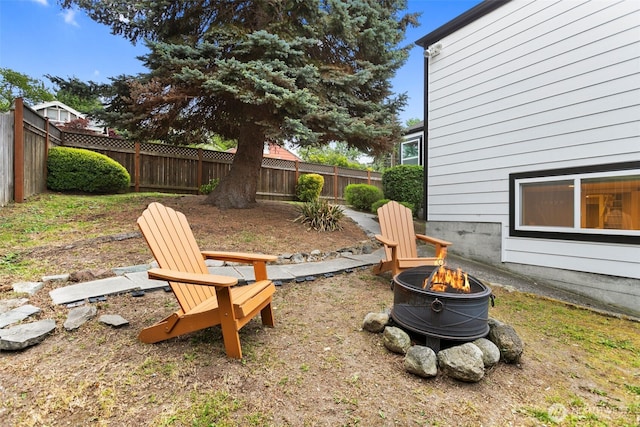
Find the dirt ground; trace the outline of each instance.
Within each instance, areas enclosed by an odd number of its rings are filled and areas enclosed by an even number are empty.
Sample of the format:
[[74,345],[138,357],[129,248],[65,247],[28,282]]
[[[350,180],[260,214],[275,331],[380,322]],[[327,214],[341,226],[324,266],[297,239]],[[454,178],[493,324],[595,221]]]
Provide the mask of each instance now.
[[[308,253],[315,249],[325,252],[352,247],[369,238],[352,220],[344,219],[342,231],[333,233],[319,233],[309,230],[302,224],[293,220],[299,215],[293,205],[279,202],[259,201],[259,207],[254,209],[222,210],[203,204],[204,196],[187,195],[176,197],[142,198],[139,204],[128,204],[115,211],[94,213],[73,220],[93,223],[93,228],[79,233],[71,227],[60,232],[58,239],[50,244],[35,247],[22,254],[22,258],[47,265],[46,275],[65,274],[89,269],[94,271],[118,267],[148,263],[152,260],[152,256],[138,230],[136,220],[149,202],[157,200],[185,214],[201,248],[231,251],[257,252],[275,255],[300,252]],[[18,278],[7,275],[0,277],[0,286],[9,285]],[[108,232],[100,232],[104,224],[109,224]],[[99,237],[86,238],[95,235]]]
[[[71,333],[61,327],[69,308],[53,306],[47,292],[60,284],[49,284],[29,301],[43,310],[38,318],[55,318],[58,328],[43,343],[20,352],[0,352],[0,424],[21,426],[98,425],[121,426],[260,426],[264,425],[291,426],[428,426],[640,425],[640,364],[611,361],[605,371],[590,347],[577,346],[574,341],[553,332],[553,315],[536,327],[530,327],[533,319],[522,317],[531,305],[547,304],[553,314],[566,315],[567,306],[494,288],[498,304],[489,314],[514,326],[525,342],[525,353],[519,365],[498,364],[477,384],[461,383],[442,375],[426,380],[404,372],[402,357],[386,351],[379,336],[360,329],[367,312],[387,310],[393,302],[388,277],[375,277],[369,269],[303,283],[286,283],[276,291],[274,304],[276,328],[263,328],[258,318],[240,330],[244,357],[242,361],[225,358],[219,328],[213,328],[154,345],[139,343],[137,332],[177,309],[172,294],[157,290],[137,299],[128,295],[112,296],[97,305],[98,314],[120,314],[131,323],[117,330],[93,320]],[[236,250],[276,254],[336,250],[352,247],[368,239],[365,233],[347,218],[340,233],[316,233],[293,221],[297,214],[291,204],[261,201],[258,209],[221,211],[202,204],[202,195],[162,199],[163,203],[185,212],[202,249]],[[51,274],[147,263],[151,256],[142,238],[135,234],[135,220],[150,199],[144,199],[142,205],[99,214],[112,233],[101,238],[84,239],[81,235],[61,235],[59,243],[40,247],[29,252],[51,266]],[[610,341],[625,344],[640,357],[639,327],[621,319],[596,316],[594,321],[611,330]],[[576,315],[593,316],[576,309]],[[0,298],[14,297],[6,292]]]

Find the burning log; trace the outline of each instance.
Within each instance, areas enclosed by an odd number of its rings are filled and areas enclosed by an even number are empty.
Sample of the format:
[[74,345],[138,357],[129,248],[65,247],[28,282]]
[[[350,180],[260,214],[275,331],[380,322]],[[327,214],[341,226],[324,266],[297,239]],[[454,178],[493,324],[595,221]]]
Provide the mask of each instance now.
[[427,286],[431,291],[438,292],[470,293],[471,290],[468,278],[468,274],[459,268],[455,271],[442,265],[436,269],[425,279],[422,287],[426,290]]

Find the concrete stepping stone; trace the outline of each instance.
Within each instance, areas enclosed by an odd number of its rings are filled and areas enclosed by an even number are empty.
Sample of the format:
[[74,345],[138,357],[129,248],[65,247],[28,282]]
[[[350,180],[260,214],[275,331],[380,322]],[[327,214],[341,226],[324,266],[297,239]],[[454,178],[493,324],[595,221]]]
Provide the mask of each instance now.
[[23,305],[28,302],[28,298],[13,298],[9,299],[0,299],[0,313],[5,313],[15,308]]
[[49,294],[55,305],[70,303],[87,299],[91,297],[95,297],[128,292],[136,288],[136,284],[124,277],[121,276],[111,277],[112,278],[100,279],[92,282],[80,283],[52,290]]
[[107,314],[101,316],[98,320],[102,323],[117,328],[128,325],[129,321],[125,319],[121,316],[116,314]]
[[37,313],[41,311],[40,308],[28,304],[13,309],[7,312],[0,315],[0,328],[4,328],[4,327],[9,325],[23,320],[32,315]]
[[87,306],[83,306],[71,309],[69,313],[66,320],[63,325],[66,330],[71,331],[77,329],[89,320],[95,317],[97,313],[97,308],[92,305]]
[[0,329],[0,350],[11,351],[20,350],[39,343],[43,341],[49,333],[55,329],[55,322],[52,318],[31,323],[24,324],[5,329]]
[[44,282],[21,282],[13,284],[13,290],[17,293],[26,293],[30,295],[34,294],[44,286]]

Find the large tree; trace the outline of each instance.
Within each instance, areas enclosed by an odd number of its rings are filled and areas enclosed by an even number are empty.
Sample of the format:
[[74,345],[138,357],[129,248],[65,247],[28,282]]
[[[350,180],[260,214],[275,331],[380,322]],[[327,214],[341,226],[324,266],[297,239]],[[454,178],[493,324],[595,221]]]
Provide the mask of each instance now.
[[115,102],[124,124],[136,136],[166,140],[181,138],[191,144],[198,136],[209,137],[212,132],[239,142],[231,171],[208,197],[207,201],[217,206],[242,208],[254,206],[264,143],[290,141],[302,146],[344,141],[350,146],[372,154],[390,149],[402,132],[396,113],[406,104],[406,96],[392,94],[390,80],[407,58],[408,47],[400,47],[407,25],[415,24],[416,15],[401,15],[406,6],[405,0],[195,0],[173,1],[137,0],[60,0],[63,7],[80,6],[92,19],[110,26],[114,34],[120,34],[133,42],[144,41],[150,50],[141,59],[150,72],[129,80],[125,96]]

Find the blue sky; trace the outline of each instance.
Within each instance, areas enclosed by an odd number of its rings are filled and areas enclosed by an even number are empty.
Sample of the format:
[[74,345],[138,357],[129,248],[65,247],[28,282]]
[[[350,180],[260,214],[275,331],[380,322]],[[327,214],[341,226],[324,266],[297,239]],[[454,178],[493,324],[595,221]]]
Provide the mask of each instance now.
[[[136,74],[145,71],[137,57],[145,53],[143,45],[134,46],[122,37],[110,34],[109,28],[93,21],[82,11],[62,10],[55,0],[0,0],[0,67],[7,68],[41,80],[49,87],[51,83],[43,75],[48,74],[65,78],[76,77],[82,81],[109,82],[108,78],[123,74]],[[422,12],[419,28],[408,28],[406,42],[411,43],[476,5],[481,0],[408,0],[408,12]],[[402,123],[411,118],[422,118],[423,106],[423,48],[413,47],[408,61],[398,72],[393,82],[395,93],[408,93],[409,100],[404,112],[400,116]]]

